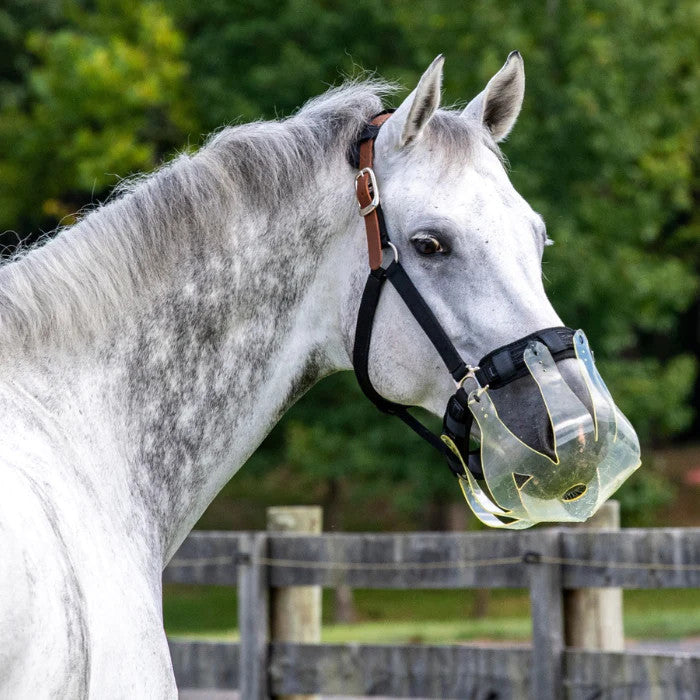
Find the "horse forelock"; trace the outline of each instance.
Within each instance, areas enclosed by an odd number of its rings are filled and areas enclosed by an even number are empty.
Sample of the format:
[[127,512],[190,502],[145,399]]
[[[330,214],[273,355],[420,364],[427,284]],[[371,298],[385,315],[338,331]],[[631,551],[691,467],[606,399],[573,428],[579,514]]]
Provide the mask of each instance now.
[[446,167],[455,166],[460,167],[464,165],[465,161],[474,160],[477,156],[479,146],[484,147],[493,153],[503,165],[507,159],[494,140],[489,130],[481,123],[464,117],[460,111],[452,110],[437,110],[426,127],[425,141],[436,146],[439,156]]

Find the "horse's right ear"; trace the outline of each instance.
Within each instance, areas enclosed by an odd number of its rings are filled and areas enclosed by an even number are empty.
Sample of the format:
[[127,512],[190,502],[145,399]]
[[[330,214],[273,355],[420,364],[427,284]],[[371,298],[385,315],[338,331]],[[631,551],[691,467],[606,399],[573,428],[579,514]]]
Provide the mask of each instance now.
[[442,70],[445,57],[439,55],[433,61],[422,76],[417,86],[402,103],[387,122],[383,128],[387,133],[388,142],[392,148],[400,149],[419,139],[425,127],[439,106],[441,97]]

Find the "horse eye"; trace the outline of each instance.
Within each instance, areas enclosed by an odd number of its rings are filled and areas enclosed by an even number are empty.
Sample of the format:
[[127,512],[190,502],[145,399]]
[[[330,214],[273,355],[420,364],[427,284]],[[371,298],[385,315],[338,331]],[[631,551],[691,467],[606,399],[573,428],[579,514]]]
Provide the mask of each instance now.
[[422,255],[429,255],[444,252],[444,250],[439,240],[433,236],[427,235],[420,235],[412,238],[411,240],[417,252]]

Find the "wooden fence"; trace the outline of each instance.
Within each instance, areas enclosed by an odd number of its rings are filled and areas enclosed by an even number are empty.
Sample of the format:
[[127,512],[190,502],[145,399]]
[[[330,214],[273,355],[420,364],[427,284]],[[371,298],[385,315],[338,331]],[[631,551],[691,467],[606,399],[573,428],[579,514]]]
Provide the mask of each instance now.
[[[329,694],[431,698],[567,699],[700,699],[700,656],[685,654],[651,654],[628,651],[608,652],[565,648],[564,591],[594,587],[647,588],[700,588],[700,529],[627,529],[620,531],[588,531],[561,528],[516,532],[293,535],[267,532],[194,532],[189,536],[164,573],[164,581],[238,587],[240,644],[177,640],[170,640],[174,666],[180,688],[240,688],[242,700],[255,700],[284,694]],[[270,639],[270,589],[297,586],[334,587],[343,583],[354,588],[414,589],[495,588],[529,588],[534,635],[531,648],[509,648],[504,646],[316,644],[280,642]]]

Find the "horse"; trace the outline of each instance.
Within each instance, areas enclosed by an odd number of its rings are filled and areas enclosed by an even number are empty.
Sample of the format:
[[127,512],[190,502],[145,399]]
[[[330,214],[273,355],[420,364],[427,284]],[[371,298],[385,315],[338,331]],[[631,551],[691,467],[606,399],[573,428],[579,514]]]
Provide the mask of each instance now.
[[[151,175],[124,183],[115,196],[45,243],[20,254],[0,268],[0,436],[0,630],[0,697],[16,699],[47,697],[177,697],[161,612],[162,570],[217,492],[240,468],[287,409],[318,380],[334,372],[351,369],[354,332],[367,264],[364,226],[357,210],[349,150],[393,87],[376,79],[351,81],[312,100],[287,119],[223,128],[194,154],[183,154]],[[544,221],[512,187],[498,145],[510,132],[520,112],[525,86],[523,59],[516,51],[464,110],[440,109],[443,57],[436,58],[376,136],[374,170],[396,253],[459,352],[471,363],[497,345],[561,322],[543,288],[541,258],[548,239]],[[378,305],[368,363],[372,384],[387,399],[441,413],[454,387],[435,349],[393,289],[387,288]],[[498,408],[524,441],[545,446],[549,437],[546,416],[533,386],[515,382],[503,390]]]

